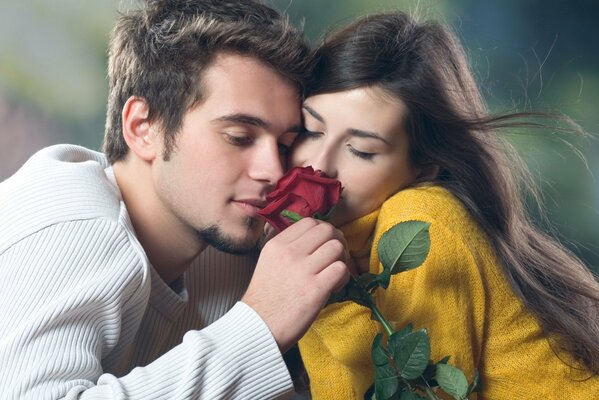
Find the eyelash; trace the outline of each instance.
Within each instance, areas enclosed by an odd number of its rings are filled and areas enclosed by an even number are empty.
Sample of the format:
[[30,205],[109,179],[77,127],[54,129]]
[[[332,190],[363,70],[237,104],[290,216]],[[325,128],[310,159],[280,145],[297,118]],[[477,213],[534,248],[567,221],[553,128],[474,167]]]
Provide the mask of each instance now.
[[308,130],[304,128],[299,132],[299,134],[302,138],[303,137],[310,139],[314,139],[318,138],[321,134],[321,133]]
[[[359,151],[354,148],[348,144],[347,146],[350,153],[355,156],[361,159],[369,161],[373,159],[376,153],[368,153]],[[321,135],[321,133],[308,130],[304,128],[299,134],[307,139],[312,140],[318,139]]]
[[351,153],[355,156],[359,158],[364,160],[371,161],[377,153],[368,153],[359,151],[349,145],[347,145],[348,148],[350,152]]
[[252,143],[253,138],[249,136],[240,136],[227,133],[223,133],[227,141],[233,145],[241,147],[242,147],[246,146]]

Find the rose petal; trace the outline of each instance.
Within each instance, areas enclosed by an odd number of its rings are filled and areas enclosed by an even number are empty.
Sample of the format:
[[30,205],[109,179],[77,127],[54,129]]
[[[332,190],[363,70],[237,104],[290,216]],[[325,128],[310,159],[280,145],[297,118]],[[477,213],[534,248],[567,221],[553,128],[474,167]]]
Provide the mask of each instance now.
[[277,229],[282,230],[292,223],[287,219],[279,214],[286,209],[305,217],[317,214],[324,215],[339,201],[342,189],[341,184],[337,179],[327,177],[320,171],[316,171],[309,165],[308,167],[296,167],[291,169],[280,179],[275,188],[266,198],[269,204],[259,213]]

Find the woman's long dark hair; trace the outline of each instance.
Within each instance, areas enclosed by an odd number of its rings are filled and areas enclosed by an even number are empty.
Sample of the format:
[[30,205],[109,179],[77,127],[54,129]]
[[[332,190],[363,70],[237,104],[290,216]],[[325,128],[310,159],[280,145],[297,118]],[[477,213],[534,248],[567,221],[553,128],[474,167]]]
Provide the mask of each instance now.
[[451,31],[439,22],[417,23],[405,13],[394,12],[364,17],[328,36],[316,51],[313,79],[308,86],[308,95],[336,92],[359,87],[379,87],[405,104],[409,110],[406,125],[411,147],[410,156],[414,165],[421,167],[435,165],[440,168],[438,176],[430,182],[445,187],[460,199],[488,235],[500,258],[504,272],[513,289],[532,313],[538,317],[546,334],[593,373],[599,373],[599,285],[590,271],[579,259],[534,226],[526,212],[519,187],[530,188],[530,182],[520,179],[529,175],[512,148],[496,134],[499,128],[535,126],[536,122],[526,122],[526,118],[540,116],[532,113],[511,114],[494,117],[489,115],[468,65],[462,46]]

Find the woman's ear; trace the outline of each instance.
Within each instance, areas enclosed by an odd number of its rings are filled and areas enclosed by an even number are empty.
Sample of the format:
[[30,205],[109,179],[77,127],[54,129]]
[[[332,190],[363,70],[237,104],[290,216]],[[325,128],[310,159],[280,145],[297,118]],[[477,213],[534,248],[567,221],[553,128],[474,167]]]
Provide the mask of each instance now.
[[156,129],[155,124],[151,123],[149,119],[149,108],[147,103],[143,98],[131,96],[126,102],[122,111],[122,119],[123,123],[122,130],[124,139],[132,153],[136,155],[141,159],[147,161],[152,161],[160,153],[161,138]]

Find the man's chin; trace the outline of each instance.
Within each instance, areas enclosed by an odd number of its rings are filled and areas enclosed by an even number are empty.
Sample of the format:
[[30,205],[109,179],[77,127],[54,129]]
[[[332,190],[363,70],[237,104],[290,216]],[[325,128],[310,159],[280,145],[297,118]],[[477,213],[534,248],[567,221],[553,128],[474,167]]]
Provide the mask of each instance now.
[[257,229],[257,226],[248,226],[243,238],[236,238],[223,232],[217,225],[213,225],[196,231],[197,236],[205,243],[223,252],[235,255],[242,255],[258,251],[261,237],[262,229]]

